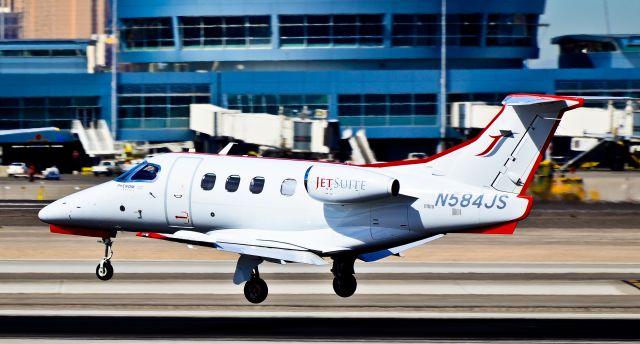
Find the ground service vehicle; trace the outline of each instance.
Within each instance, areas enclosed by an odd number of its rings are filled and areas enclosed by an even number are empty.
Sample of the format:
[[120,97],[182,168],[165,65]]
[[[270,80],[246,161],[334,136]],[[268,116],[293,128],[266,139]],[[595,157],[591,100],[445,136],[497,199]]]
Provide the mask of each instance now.
[[9,177],[13,176],[22,175],[26,175],[28,170],[28,168],[26,164],[21,162],[14,162],[9,165],[7,169],[7,173]]

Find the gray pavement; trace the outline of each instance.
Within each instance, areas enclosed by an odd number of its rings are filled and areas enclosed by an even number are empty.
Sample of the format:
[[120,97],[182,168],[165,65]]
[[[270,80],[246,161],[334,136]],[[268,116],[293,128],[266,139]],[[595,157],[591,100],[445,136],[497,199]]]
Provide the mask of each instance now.
[[234,262],[147,262],[129,261],[113,262],[117,273],[112,280],[105,282],[97,280],[94,275],[96,261],[0,261],[0,315],[22,315],[115,316],[228,316],[345,317],[391,317],[396,318],[437,317],[547,318],[596,319],[640,319],[640,288],[632,283],[640,271],[640,264],[471,264],[385,263],[359,264],[356,268],[359,284],[357,294],[344,300],[333,294],[328,268],[287,265],[264,264],[260,275],[269,283],[270,297],[258,307],[250,304],[243,298],[242,287],[231,283]]

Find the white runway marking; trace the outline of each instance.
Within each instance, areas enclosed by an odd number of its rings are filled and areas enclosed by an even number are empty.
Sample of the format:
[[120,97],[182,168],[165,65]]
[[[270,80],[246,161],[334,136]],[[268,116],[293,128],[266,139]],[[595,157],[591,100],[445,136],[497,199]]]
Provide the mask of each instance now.
[[[640,295],[639,290],[621,281],[460,281],[396,281],[369,280],[358,283],[358,295]],[[47,294],[198,294],[236,295],[242,292],[243,285],[237,286],[230,281],[212,280],[184,281],[161,280],[119,281],[115,279],[107,282],[92,281],[49,280],[43,281],[3,281],[0,285],[0,294],[28,293]],[[331,284],[324,280],[274,280],[269,282],[269,294],[299,295],[314,294],[334,294]]]
[[[355,267],[356,275],[360,273],[375,274],[439,273],[510,274],[573,274],[580,273],[587,274],[610,273],[639,275],[640,271],[640,264],[624,263],[607,264],[599,263],[456,263],[377,262],[375,263],[356,263]],[[120,261],[114,258],[113,263],[117,273],[143,273],[147,274],[186,273],[234,273],[236,261]],[[99,257],[92,261],[82,260],[8,260],[0,261],[0,273],[92,273],[99,261]],[[317,266],[298,264],[291,264],[281,265],[269,263],[260,264],[260,273],[291,273],[295,274],[316,273],[330,274],[331,265]]]
[[392,314],[388,312],[368,311],[361,312],[355,311],[261,311],[225,310],[216,311],[204,310],[191,310],[187,311],[179,310],[76,310],[72,309],[62,310],[58,309],[52,310],[18,310],[0,309],[0,316],[128,316],[161,317],[171,316],[176,317],[218,317],[241,318],[258,318],[262,317],[269,318],[360,318],[364,316],[371,318],[437,319],[625,319],[636,320],[640,318],[640,314],[632,313],[569,313],[563,312],[543,313],[521,312],[501,313],[447,312],[396,312]]
[[[50,203],[0,203],[0,206],[41,206],[43,207],[49,204]],[[20,208],[10,208],[13,209],[22,209]]]
[[0,210],[38,210],[43,208],[44,206],[40,207],[0,207]]

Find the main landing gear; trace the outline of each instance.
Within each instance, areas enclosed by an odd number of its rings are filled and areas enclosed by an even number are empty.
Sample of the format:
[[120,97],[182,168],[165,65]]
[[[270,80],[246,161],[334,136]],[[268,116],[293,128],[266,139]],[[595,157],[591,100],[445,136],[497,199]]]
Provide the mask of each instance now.
[[337,295],[344,298],[352,296],[355,292],[357,288],[357,281],[354,276],[355,272],[354,269],[355,257],[350,257],[334,257],[333,267],[331,270],[334,276],[333,283],[333,289]]
[[265,281],[259,277],[259,271],[257,265],[251,274],[251,278],[245,283],[244,288],[244,294],[247,300],[252,303],[257,304],[263,302],[266,298],[268,294],[268,287]]
[[101,280],[106,281],[112,278],[114,273],[114,269],[111,263],[111,259],[113,255],[112,245],[113,241],[109,238],[104,238],[102,242],[104,243],[105,247],[105,255],[100,262],[96,268],[96,273],[97,277]]

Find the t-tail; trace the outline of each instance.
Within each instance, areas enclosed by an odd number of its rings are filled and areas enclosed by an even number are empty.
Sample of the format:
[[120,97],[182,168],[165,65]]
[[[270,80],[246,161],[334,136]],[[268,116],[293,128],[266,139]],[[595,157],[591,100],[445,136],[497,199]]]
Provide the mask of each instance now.
[[504,100],[502,110],[476,138],[452,149],[433,161],[434,167],[443,171],[451,178],[475,186],[489,186],[499,191],[520,194],[525,192],[565,112],[583,105],[583,98],[540,95],[518,95],[510,95]]
[[[528,94],[513,94],[504,99],[502,109],[479,135],[473,139],[426,159],[409,161],[401,165],[427,164],[440,173],[452,179],[468,185],[493,188],[498,191],[523,195],[526,190],[550,142],[564,112],[582,106],[583,98],[574,97]],[[379,164],[375,167],[393,166],[394,162],[387,164]]]

